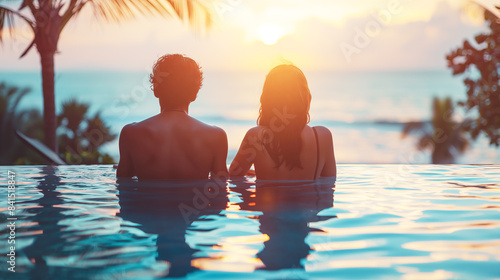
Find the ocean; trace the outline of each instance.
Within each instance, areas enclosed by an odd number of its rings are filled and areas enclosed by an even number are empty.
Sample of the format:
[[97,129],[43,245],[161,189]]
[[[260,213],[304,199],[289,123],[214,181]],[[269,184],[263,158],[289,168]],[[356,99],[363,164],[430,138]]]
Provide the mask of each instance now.
[[[311,105],[311,125],[324,125],[333,132],[337,163],[430,163],[430,151],[419,151],[415,149],[417,136],[402,138],[401,133],[404,121],[430,120],[431,115],[432,97],[451,97],[455,103],[466,98],[465,88],[461,77],[455,77],[448,71],[434,71],[354,72],[305,71],[313,98]],[[160,109],[157,100],[150,89],[147,71],[73,71],[65,70],[56,72],[56,106],[59,111],[63,102],[72,98],[91,104],[91,113],[101,110],[102,116],[115,133],[119,133],[124,124],[140,121],[158,113]],[[267,72],[225,72],[205,71],[204,82],[197,99],[190,107],[190,114],[209,124],[223,128],[228,134],[229,149],[228,164],[232,160],[246,131],[255,124],[258,114],[260,93]],[[28,87],[33,90],[21,101],[20,108],[42,108],[41,76],[39,72],[0,72],[0,80],[19,87]],[[485,137],[480,137],[466,153],[457,157],[457,163],[483,164],[500,163],[500,149],[489,146]],[[119,160],[118,140],[106,145],[103,149]],[[456,107],[456,118],[460,119],[466,114],[463,109]]]

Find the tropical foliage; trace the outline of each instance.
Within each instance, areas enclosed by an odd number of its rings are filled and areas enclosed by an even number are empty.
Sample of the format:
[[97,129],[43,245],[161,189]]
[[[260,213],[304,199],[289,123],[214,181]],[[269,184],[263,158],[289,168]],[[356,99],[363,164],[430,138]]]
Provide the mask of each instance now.
[[62,133],[59,137],[59,150],[63,159],[70,164],[113,163],[113,158],[108,154],[102,154],[98,151],[103,145],[116,139],[116,134],[112,134],[109,126],[107,126],[100,116],[100,111],[96,112],[93,116],[88,117],[89,104],[77,102],[76,98],[63,103],[62,113],[58,116],[59,122],[59,129]]
[[431,122],[410,122],[405,125],[403,133],[403,137],[415,132],[421,134],[417,147],[420,150],[430,150],[432,154],[432,163],[437,164],[443,164],[454,163],[456,156],[466,151],[469,143],[464,134],[463,124],[453,120],[454,107],[450,98],[440,99],[434,97],[433,106],[433,114]]
[[15,133],[15,128],[20,129],[22,126],[24,130],[29,137],[38,138],[42,138],[43,136],[41,117],[39,111],[32,109],[19,110],[19,105],[21,101],[31,91],[27,88],[20,88],[6,85],[5,83],[0,83],[0,164],[4,165],[9,164],[40,164],[44,163],[43,159],[34,152],[26,148],[21,142],[17,140]]
[[[114,159],[110,155],[101,152],[103,145],[116,139],[116,135],[111,132],[110,128],[102,119],[99,111],[90,116],[89,111],[89,105],[75,100],[69,100],[63,104],[62,112],[58,115],[59,127],[59,156],[69,164],[81,164],[114,163]],[[19,130],[28,136],[39,140],[43,140],[43,121],[40,112],[35,109],[24,109],[19,107],[21,100],[30,93],[29,89],[9,86],[4,83],[0,83],[0,136],[0,164],[4,165],[17,164],[44,164],[45,162],[42,157],[22,143],[15,135],[15,129]]]
[[477,35],[475,38],[475,46],[467,40],[465,40],[462,47],[453,51],[447,56],[448,66],[452,70],[454,75],[468,74],[464,81],[467,88],[467,101],[458,103],[474,114],[469,121],[465,123],[464,129],[469,132],[473,139],[476,139],[479,134],[484,133],[489,139],[491,145],[500,146],[500,18],[485,8],[484,16],[489,26],[489,32]]

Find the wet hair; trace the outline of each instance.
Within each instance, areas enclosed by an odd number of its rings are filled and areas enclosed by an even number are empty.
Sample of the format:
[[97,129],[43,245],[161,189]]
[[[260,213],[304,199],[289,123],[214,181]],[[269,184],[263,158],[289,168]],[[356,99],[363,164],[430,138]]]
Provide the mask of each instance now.
[[291,170],[296,167],[301,168],[300,154],[302,147],[301,133],[304,127],[308,124],[310,119],[309,112],[311,96],[306,78],[302,71],[296,66],[287,64],[283,64],[276,67],[271,70],[266,77],[260,101],[261,103],[257,124],[267,128],[263,143],[267,151],[278,168],[283,164]]
[[168,54],[159,58],[155,63],[149,80],[151,84],[151,88],[156,96],[160,99],[160,104],[162,109],[167,109],[187,105],[195,100],[198,92],[202,85],[203,74],[199,65],[192,59],[179,54]]

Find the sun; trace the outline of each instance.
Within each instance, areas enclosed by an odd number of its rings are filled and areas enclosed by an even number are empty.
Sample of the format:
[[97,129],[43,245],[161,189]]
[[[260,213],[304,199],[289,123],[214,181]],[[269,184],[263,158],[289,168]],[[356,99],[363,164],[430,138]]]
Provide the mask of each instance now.
[[281,39],[285,34],[283,30],[283,29],[278,26],[274,25],[262,25],[259,29],[259,35],[260,39],[264,44],[269,45],[273,45],[277,43],[279,39]]

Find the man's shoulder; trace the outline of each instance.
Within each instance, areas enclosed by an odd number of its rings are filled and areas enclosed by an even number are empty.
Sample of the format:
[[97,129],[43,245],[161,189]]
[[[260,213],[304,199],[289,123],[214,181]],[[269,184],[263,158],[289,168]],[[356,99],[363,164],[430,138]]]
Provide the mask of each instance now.
[[227,135],[225,131],[221,128],[216,126],[210,125],[208,125],[207,130],[209,131],[209,135],[211,135],[216,139],[214,140],[219,141],[223,139],[227,139]]
[[120,138],[128,139],[132,139],[137,138],[149,133],[148,125],[144,123],[144,121],[140,122],[136,122],[130,123],[124,126],[121,131],[120,136]]
[[227,144],[227,134],[222,128],[204,123],[196,119],[195,129],[191,132],[195,132],[196,136],[199,140],[204,141],[212,147],[221,147]]
[[137,123],[135,122],[127,124],[122,128],[121,133],[122,134],[127,134],[136,129]]
[[157,118],[157,116],[152,116],[152,117],[142,120],[142,121],[130,123],[124,126],[122,130],[122,134],[124,132],[135,132],[149,128],[151,125],[151,124],[155,122],[155,118]]
[[195,118],[192,118],[193,122],[193,124],[196,128],[204,131],[211,135],[221,136],[225,136],[226,135],[225,131],[221,128],[213,125],[210,125],[199,120]]
[[144,125],[139,122],[135,122],[125,125],[122,129],[121,134],[130,134],[135,132],[141,129]]
[[226,134],[226,132],[222,128],[215,126],[211,125],[213,126],[210,126],[210,128],[213,132],[215,135],[220,136],[225,136]]

